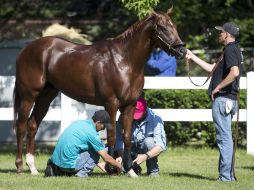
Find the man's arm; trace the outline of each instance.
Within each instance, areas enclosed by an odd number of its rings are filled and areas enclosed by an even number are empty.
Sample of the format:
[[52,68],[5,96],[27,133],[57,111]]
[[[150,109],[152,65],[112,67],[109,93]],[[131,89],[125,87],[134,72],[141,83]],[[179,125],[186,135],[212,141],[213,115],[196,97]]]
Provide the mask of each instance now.
[[137,162],[135,163],[140,164],[149,159],[158,155],[162,152],[162,148],[158,145],[157,145],[155,146],[151,149],[151,150],[144,154],[138,154],[137,158],[134,160],[133,159],[133,163]]
[[188,49],[187,50],[186,58],[189,60],[190,59],[194,61],[196,63],[202,68],[208,72],[211,72],[213,68],[215,65],[215,63],[211,64],[208,63],[202,60],[194,54]]
[[233,82],[239,75],[240,74],[239,67],[235,66],[233,66],[230,68],[230,72],[229,73],[224,80],[222,80],[212,92],[211,97],[213,101],[214,99],[214,95],[222,89]]

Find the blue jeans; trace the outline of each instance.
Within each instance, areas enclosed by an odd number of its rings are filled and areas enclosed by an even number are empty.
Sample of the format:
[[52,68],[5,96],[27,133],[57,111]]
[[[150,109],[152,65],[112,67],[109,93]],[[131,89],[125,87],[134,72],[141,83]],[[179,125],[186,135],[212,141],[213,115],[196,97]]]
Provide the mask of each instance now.
[[88,177],[91,173],[96,165],[97,164],[98,164],[100,156],[99,156],[98,152],[97,152],[93,150],[89,150],[89,151],[84,152],[80,154],[80,157],[76,162],[75,170],[77,170],[77,173],[75,175],[79,177]]
[[[132,144],[132,148],[131,151],[133,155],[138,154],[142,154],[146,153],[154,147],[155,145],[154,139],[152,137],[148,137],[144,139],[144,141],[140,144]],[[154,158],[151,158],[146,161],[147,173],[148,175],[153,174],[158,174],[159,172],[158,160],[157,157],[152,157]],[[134,157],[133,159],[135,159]]]
[[237,104],[236,100],[229,99],[224,97],[217,97],[214,101],[212,105],[212,115],[216,130],[216,140],[219,150],[220,153],[218,166],[219,176],[219,180],[224,181],[233,181],[235,180],[233,174],[232,162],[233,152],[233,144],[231,126],[233,116],[236,112]]

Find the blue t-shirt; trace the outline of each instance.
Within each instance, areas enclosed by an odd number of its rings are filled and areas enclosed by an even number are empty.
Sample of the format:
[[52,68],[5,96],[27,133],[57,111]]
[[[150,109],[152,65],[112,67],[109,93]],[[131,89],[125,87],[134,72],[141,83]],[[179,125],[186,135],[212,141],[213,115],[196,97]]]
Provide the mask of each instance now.
[[176,60],[174,56],[168,55],[165,51],[161,50],[154,50],[151,55],[148,61],[147,60],[146,68],[147,74],[153,76],[176,76],[176,69],[177,65],[176,64]]
[[54,164],[60,167],[65,168],[75,168],[76,160],[79,159],[79,154],[81,153],[92,149],[98,152],[104,149],[104,144],[100,139],[99,134],[96,130],[95,123],[91,120],[81,120],[73,122],[68,128],[65,129],[65,130],[61,135],[57,143],[52,156],[51,159]]

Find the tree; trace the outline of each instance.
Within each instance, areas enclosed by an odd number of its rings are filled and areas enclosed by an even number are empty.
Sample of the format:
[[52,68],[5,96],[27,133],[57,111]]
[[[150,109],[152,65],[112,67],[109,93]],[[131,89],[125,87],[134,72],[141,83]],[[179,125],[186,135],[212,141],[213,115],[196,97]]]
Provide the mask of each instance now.
[[[254,20],[253,13],[254,9],[253,0],[228,0],[224,1],[212,0],[183,0],[179,1],[169,0],[102,0],[98,0],[94,1],[90,0],[43,0],[1,0],[0,13],[0,39],[27,38],[34,38],[41,35],[41,31],[54,22],[51,20],[59,20],[61,24],[68,25],[68,26],[82,29],[82,33],[86,33],[93,37],[89,40],[100,39],[118,34],[124,30],[138,18],[141,18],[148,14],[152,9],[166,11],[172,4],[174,8],[173,20],[176,24],[181,38],[186,41],[189,48],[218,48],[215,38],[214,26],[221,24],[227,21],[233,21],[240,26],[241,40],[242,47],[254,47],[254,37],[252,33],[254,29]],[[38,24],[32,23],[28,23],[27,20],[41,20],[44,22]],[[82,21],[86,20],[85,25]]]
[[124,7],[131,11],[133,11],[139,18],[143,18],[143,17],[148,15],[154,7],[158,4],[160,0],[119,0],[123,3]]

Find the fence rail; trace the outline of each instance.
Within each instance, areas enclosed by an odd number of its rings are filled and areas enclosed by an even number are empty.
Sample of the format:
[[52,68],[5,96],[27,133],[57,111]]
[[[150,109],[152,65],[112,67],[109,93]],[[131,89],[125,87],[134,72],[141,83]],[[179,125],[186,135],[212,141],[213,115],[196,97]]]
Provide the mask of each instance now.
[[[62,94],[61,95],[61,107],[51,108],[45,117],[43,121],[56,121],[60,122],[59,131],[57,134],[56,132],[53,141],[58,138],[62,131],[68,126],[70,122],[76,119],[81,118],[83,119],[91,116],[95,110],[101,109],[98,107],[91,107],[80,112],[73,105],[73,100]],[[254,102],[251,97],[254,97],[254,72],[249,72],[246,77],[242,77],[240,81],[240,89],[247,89],[247,109],[240,109],[239,120],[247,123],[247,153],[254,155],[254,118],[251,114],[251,112],[253,116],[254,110]],[[164,121],[187,121],[191,122],[196,121],[212,121],[211,109],[153,109],[160,115]],[[145,82],[144,89],[207,89],[209,81],[206,85],[201,87],[197,87],[192,84],[187,77],[145,77]],[[0,91],[1,97],[0,102],[6,99],[11,100],[12,92],[14,85],[15,78],[13,76],[5,77],[0,77]],[[13,111],[11,107],[0,107],[0,121],[11,121],[13,118]],[[193,77],[192,79],[198,84],[202,84],[203,81],[205,81],[205,77]],[[52,141],[52,137],[50,138],[44,137],[42,141]],[[6,141],[14,141],[15,136],[12,135],[13,137]],[[236,114],[233,119],[233,121],[236,121]],[[3,141],[0,135],[0,141],[4,142]],[[119,111],[117,115],[119,117]],[[0,125],[0,131],[2,128]],[[40,126],[38,133],[40,132]]]

